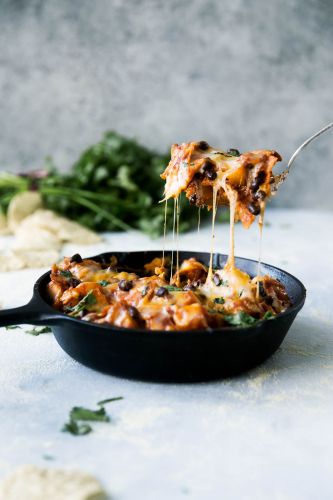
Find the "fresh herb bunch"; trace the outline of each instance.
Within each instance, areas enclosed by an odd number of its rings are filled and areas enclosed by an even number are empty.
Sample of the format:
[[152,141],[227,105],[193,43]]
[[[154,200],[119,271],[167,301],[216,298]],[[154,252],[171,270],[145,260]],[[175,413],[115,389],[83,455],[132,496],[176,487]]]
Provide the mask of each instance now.
[[[0,206],[5,214],[12,197],[19,192],[35,188],[42,194],[45,207],[55,211],[96,231],[126,230],[134,228],[141,230],[153,236],[158,236],[163,231],[164,205],[158,203],[162,199],[163,185],[160,175],[169,161],[169,156],[156,153],[139,144],[133,139],[127,138],[113,131],[105,133],[101,141],[85,150],[73,166],[69,173],[61,173],[49,158],[44,172],[37,172],[30,175],[21,175],[1,174],[0,179]],[[184,200],[181,204],[181,217],[180,230],[184,231],[194,225],[197,218],[197,212]],[[173,205],[168,203],[169,229],[172,222]]]

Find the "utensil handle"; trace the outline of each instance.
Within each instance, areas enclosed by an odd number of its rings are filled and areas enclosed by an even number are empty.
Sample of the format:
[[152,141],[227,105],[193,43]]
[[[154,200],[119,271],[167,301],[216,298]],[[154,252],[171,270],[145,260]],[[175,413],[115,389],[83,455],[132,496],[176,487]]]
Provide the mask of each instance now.
[[37,302],[32,301],[25,305],[14,308],[4,310],[0,310],[0,327],[23,324],[40,325],[50,325],[54,323],[56,319],[56,315],[43,311],[43,309]]

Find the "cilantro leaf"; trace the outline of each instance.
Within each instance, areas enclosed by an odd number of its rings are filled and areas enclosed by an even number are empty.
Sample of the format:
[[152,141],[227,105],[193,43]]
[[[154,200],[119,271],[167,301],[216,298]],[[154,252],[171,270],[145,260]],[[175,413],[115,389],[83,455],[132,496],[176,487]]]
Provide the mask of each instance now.
[[169,291],[183,291],[183,289],[182,288],[170,285],[164,285],[164,289],[165,288]]
[[263,317],[263,318],[260,319],[265,320],[273,319],[275,316],[275,314],[270,311],[266,311],[266,312]]
[[116,401],[122,400],[125,398],[121,397],[114,397],[112,398],[105,399],[103,400],[98,402],[97,405],[100,406],[104,406],[104,404],[105,404]]
[[66,432],[70,433],[74,435],[85,435],[91,432],[92,431],[92,427],[88,424],[81,424],[76,422],[76,421],[71,420],[67,423],[65,423],[62,429],[62,432]]
[[228,314],[224,315],[224,318],[226,322],[233,326],[249,326],[255,324],[258,320],[252,316],[242,311],[239,312],[235,314]]
[[92,410],[87,408],[81,407],[73,407],[70,413],[70,420],[75,422],[80,421],[99,421],[108,422],[110,419],[106,412],[104,407],[102,407],[97,410]]
[[51,328],[46,326],[41,326],[43,327],[35,327],[29,330],[26,330],[25,333],[35,336],[39,336],[38,335],[52,332],[52,330]]
[[99,284],[103,287],[104,287],[110,284],[110,282],[106,280],[102,280],[97,283]]
[[68,270],[61,270],[60,269],[59,274],[62,276],[66,278],[71,278],[73,277],[72,273]]
[[21,326],[17,325],[9,325],[4,327],[6,328],[4,329],[8,330],[21,329]]
[[81,300],[76,306],[70,309],[71,311],[71,316],[76,317],[82,311],[92,305],[96,304],[97,300],[94,294],[93,290],[90,290]]

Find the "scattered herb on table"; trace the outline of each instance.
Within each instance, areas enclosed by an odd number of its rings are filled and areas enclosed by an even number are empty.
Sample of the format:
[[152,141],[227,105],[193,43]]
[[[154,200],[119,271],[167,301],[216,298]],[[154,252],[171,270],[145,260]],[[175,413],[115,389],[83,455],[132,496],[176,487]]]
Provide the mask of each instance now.
[[[38,335],[52,332],[51,328],[46,326],[43,326],[39,327],[35,327],[31,329],[27,330],[25,330],[25,333],[35,336],[39,336]],[[18,325],[10,325],[5,327],[6,329],[7,330],[22,329],[22,327]]]
[[81,422],[110,422],[110,416],[106,412],[104,405],[113,402],[118,401],[123,399],[123,397],[113,397],[98,402],[99,409],[94,410],[83,407],[73,407],[69,414],[69,422],[65,423],[62,429],[63,432],[67,432],[76,435],[85,435],[93,431],[92,427],[88,424]]
[[73,435],[85,435],[91,432],[92,431],[92,427],[88,424],[83,424],[76,422],[78,421],[71,420],[67,423],[65,423],[62,429],[63,432],[67,432],[72,434]]
[[40,336],[38,335],[48,333],[52,332],[52,330],[51,328],[46,326],[41,326],[43,327],[35,327],[29,330],[25,330],[25,333],[35,336]]

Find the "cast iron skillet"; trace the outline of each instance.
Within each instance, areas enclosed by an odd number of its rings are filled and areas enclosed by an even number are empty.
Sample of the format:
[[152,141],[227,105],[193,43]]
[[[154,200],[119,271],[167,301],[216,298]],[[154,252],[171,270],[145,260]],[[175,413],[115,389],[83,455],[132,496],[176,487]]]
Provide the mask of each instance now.
[[[306,291],[302,283],[290,274],[270,265],[262,264],[262,273],[266,273],[282,282],[292,300],[293,306],[272,320],[261,321],[251,327],[228,327],[209,331],[205,330],[195,330],[182,332],[152,331],[99,325],[66,316],[51,307],[46,288],[50,275],[49,271],[42,275],[35,284],[32,299],[26,306],[0,311],[0,326],[4,326],[22,323],[51,326],[58,343],[72,358],[94,369],[120,376],[140,379],[162,381],[197,381],[229,376],[248,369],[262,362],[276,351],[282,342],[297,314],[304,304]],[[161,251],[142,251],[140,252],[121,252],[105,253],[91,258],[100,261],[109,261],[110,255],[115,255],[120,265],[139,268],[154,258],[161,255]],[[236,265],[253,277],[256,273],[257,261],[236,257]],[[180,251],[179,256],[180,261],[194,257],[208,266],[209,253]],[[226,263],[227,255],[214,254],[213,268],[221,268]]]

